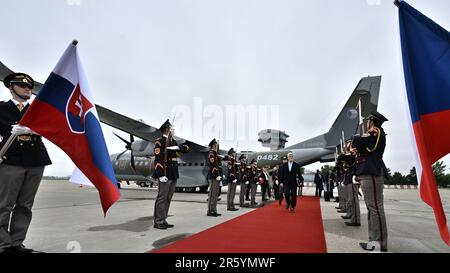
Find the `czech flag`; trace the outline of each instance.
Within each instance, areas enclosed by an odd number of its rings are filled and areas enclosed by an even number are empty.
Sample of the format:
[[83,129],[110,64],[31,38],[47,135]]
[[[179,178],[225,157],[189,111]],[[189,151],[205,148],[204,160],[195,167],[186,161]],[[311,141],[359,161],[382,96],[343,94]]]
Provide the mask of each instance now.
[[417,175],[420,187],[420,195],[423,201],[433,208],[441,236],[447,245],[450,245],[450,240],[446,217],[442,204],[437,185],[432,169],[432,164],[450,153],[450,33],[446,30],[425,16],[405,2],[401,1],[397,3],[399,10],[400,29],[404,74],[406,85],[406,94],[410,113],[413,145],[416,164]]
[[[24,116],[19,123],[30,128],[58,146],[69,156],[79,170],[81,179],[87,179],[98,189],[105,217],[109,208],[121,197],[114,174],[93,98],[77,51],[75,40],[66,50],[56,66],[44,84],[41,90]],[[86,181],[78,181],[82,183]]]

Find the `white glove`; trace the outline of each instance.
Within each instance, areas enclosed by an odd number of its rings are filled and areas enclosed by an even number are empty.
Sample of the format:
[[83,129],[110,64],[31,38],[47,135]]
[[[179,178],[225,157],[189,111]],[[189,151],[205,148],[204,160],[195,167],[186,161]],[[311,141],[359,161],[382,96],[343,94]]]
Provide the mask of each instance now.
[[233,183],[237,183],[237,179],[235,179],[231,182]]
[[245,184],[248,185],[249,183],[249,181],[246,181]]
[[278,185],[279,185],[279,181],[277,180],[274,182]]
[[223,187],[223,183],[221,181],[220,183],[220,187]]
[[217,176],[216,180],[219,181],[223,180],[222,179],[222,176]]
[[166,148],[168,149],[166,150],[170,150],[177,151],[181,149],[177,146],[171,146]]
[[160,176],[159,181],[162,183],[166,183],[168,180],[169,179],[165,176],[161,177]]
[[34,134],[36,133],[27,127],[19,125],[13,125],[12,127],[11,134],[20,135]]

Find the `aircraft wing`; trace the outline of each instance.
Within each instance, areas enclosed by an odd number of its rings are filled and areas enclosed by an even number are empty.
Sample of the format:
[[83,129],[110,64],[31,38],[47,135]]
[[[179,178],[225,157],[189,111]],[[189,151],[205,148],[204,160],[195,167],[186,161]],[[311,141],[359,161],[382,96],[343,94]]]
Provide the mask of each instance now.
[[[135,120],[99,105],[95,105],[99,116],[100,121],[112,127],[117,129],[128,133],[147,141],[154,142],[158,137],[162,136],[161,132],[156,128],[148,125],[142,122]],[[182,143],[186,142],[191,148],[191,150],[199,152],[207,152],[209,149],[205,146],[200,145],[191,141],[182,139],[182,138],[175,136],[174,138],[177,142]],[[6,76],[13,73],[15,73],[0,61],[0,81],[3,81]],[[33,90],[33,94],[36,95],[39,93],[43,85],[39,82],[35,81],[35,87]]]
[[[96,107],[101,123],[102,122],[112,127],[128,133],[147,141],[154,142],[157,138],[162,136],[162,133],[156,128],[118,113],[97,104]],[[178,143],[187,143],[190,147],[192,151],[203,152],[207,152],[209,149],[206,147],[188,140],[183,139],[175,135],[174,138]]]
[[132,119],[128,117],[115,112],[100,105],[95,105],[101,122],[119,130],[126,132],[147,141],[154,142],[158,137],[162,136],[161,132],[156,128],[148,125],[142,122]]

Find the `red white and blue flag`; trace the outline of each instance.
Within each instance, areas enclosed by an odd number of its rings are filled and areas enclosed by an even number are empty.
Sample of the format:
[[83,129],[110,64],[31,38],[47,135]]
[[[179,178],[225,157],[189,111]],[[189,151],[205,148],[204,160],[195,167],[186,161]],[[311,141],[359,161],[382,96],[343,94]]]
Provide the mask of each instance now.
[[432,164],[450,153],[450,33],[402,0],[398,3],[404,75],[405,79],[407,100],[409,108],[414,152],[416,163],[416,168],[420,189],[420,195],[423,201],[433,208],[441,236],[446,244],[450,246],[450,239],[446,216],[442,204],[436,181],[432,169]]
[[114,174],[93,98],[77,50],[76,43],[72,43],[66,50],[56,66],[44,84],[41,90],[20,122],[21,125],[26,126],[38,133],[62,149],[71,159],[77,167],[71,180],[76,176],[81,184],[91,183],[98,189],[103,210],[105,216],[110,207],[121,197]]

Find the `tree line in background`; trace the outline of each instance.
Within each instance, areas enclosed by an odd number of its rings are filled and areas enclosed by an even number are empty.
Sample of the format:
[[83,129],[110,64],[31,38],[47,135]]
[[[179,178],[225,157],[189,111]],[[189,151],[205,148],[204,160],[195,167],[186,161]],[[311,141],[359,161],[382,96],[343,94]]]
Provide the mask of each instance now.
[[[388,167],[387,171],[385,183],[387,185],[418,185],[418,182],[416,173],[416,169],[414,166],[410,171],[408,175],[404,175],[399,172],[392,172]],[[438,161],[432,166],[433,170],[437,183],[440,188],[450,188],[450,173],[446,173],[447,167],[443,161]],[[321,171],[324,176],[328,177],[334,166],[326,165],[321,167]]]

